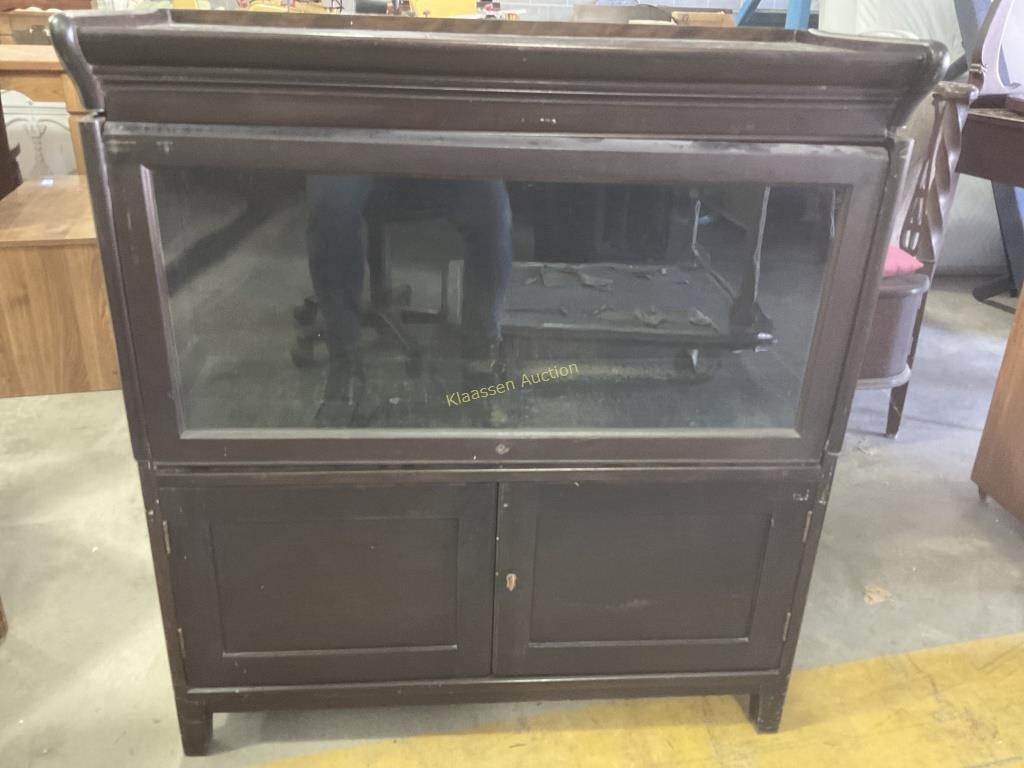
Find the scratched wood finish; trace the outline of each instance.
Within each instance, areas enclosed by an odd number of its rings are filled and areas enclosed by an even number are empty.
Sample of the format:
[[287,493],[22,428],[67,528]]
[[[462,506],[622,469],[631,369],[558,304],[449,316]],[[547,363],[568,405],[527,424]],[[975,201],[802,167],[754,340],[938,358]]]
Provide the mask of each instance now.
[[[506,22],[337,15],[268,14],[164,11],[52,18],[51,32],[55,45],[82,90],[85,105],[104,109],[107,121],[232,125],[244,114],[247,124],[338,128],[618,134],[877,144],[890,124],[901,125],[942,69],[945,50],[939,43],[877,41],[788,30],[539,22]],[[814,119],[799,119],[801,109]]]
[[52,394],[117,388],[120,384],[108,308],[87,190],[78,176],[58,180],[51,188],[28,182],[0,202],[0,328],[0,396]]
[[982,494],[992,497],[1024,522],[1024,312],[1018,307],[1014,326],[1010,335],[988,415],[972,476]]

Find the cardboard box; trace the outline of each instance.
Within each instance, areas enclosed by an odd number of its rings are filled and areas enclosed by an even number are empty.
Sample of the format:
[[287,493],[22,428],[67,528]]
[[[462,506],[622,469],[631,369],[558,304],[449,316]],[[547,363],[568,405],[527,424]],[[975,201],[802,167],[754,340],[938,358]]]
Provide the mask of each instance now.
[[600,6],[592,4],[579,4],[574,6],[572,20],[580,22],[613,23],[649,23],[656,22],[673,23],[680,26],[728,27],[736,26],[733,12],[725,10],[698,10],[643,4],[619,6]]
[[692,10],[676,10],[671,12],[671,18],[677,25],[684,26],[729,27],[735,27],[735,18],[732,11],[722,10],[709,11],[705,10],[700,11]]
[[477,15],[477,7],[476,0],[411,0],[411,6],[417,17],[447,18],[466,17],[473,17]]

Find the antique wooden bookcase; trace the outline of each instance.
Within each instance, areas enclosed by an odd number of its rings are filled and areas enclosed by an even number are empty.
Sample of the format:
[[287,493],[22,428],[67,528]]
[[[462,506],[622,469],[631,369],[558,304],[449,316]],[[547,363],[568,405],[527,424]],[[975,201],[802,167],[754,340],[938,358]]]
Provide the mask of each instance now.
[[[206,751],[214,711],[366,704],[721,693],[747,694],[758,730],[778,729],[815,552],[875,299],[892,198],[902,178],[907,149],[893,131],[936,80],[946,52],[933,44],[868,41],[797,32],[158,11],[119,15],[61,15],[52,22],[53,39],[94,116],[81,123],[135,454],[138,459],[183,743],[188,755]],[[407,282],[412,295],[377,307],[408,325],[415,355],[380,329],[361,328],[366,386],[350,419],[327,425],[313,421],[326,370],[317,344],[297,368],[288,354],[296,333],[291,309],[307,295],[305,185],[313,178],[417,181],[427,205],[379,200],[374,250],[394,262],[370,282]],[[452,405],[450,392],[468,390],[446,308],[481,284],[456,279],[475,238],[499,233],[516,251],[503,309],[507,390]],[[476,208],[462,243],[428,203],[464,190],[491,190],[499,203],[459,202]],[[508,199],[512,224],[489,222]],[[485,248],[485,269],[504,263]]]

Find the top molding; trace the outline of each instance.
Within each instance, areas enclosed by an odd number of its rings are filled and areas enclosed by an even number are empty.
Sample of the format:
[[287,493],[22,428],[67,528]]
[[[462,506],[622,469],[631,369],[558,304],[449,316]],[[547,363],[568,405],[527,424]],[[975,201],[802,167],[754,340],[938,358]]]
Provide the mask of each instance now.
[[791,30],[466,20],[159,10],[133,13],[65,13],[51,19],[53,43],[80,91],[84,105],[112,121],[184,124],[622,135],[733,140],[884,144],[943,73],[948,54],[940,43],[878,40]]

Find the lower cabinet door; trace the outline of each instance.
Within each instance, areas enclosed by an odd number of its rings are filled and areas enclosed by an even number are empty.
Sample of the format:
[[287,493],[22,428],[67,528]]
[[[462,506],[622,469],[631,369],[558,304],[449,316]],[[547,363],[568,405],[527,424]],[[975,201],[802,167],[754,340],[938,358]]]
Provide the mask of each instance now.
[[502,486],[500,496],[494,670],[496,675],[545,675],[632,674],[769,669],[777,667],[803,550],[803,536],[814,493],[808,485],[771,480],[730,482],[719,479],[706,482],[605,482],[509,483]]
[[496,484],[376,486],[239,485],[163,487],[157,492],[167,529],[172,588],[188,683],[197,686],[294,684],[485,676],[490,673],[492,639]]

